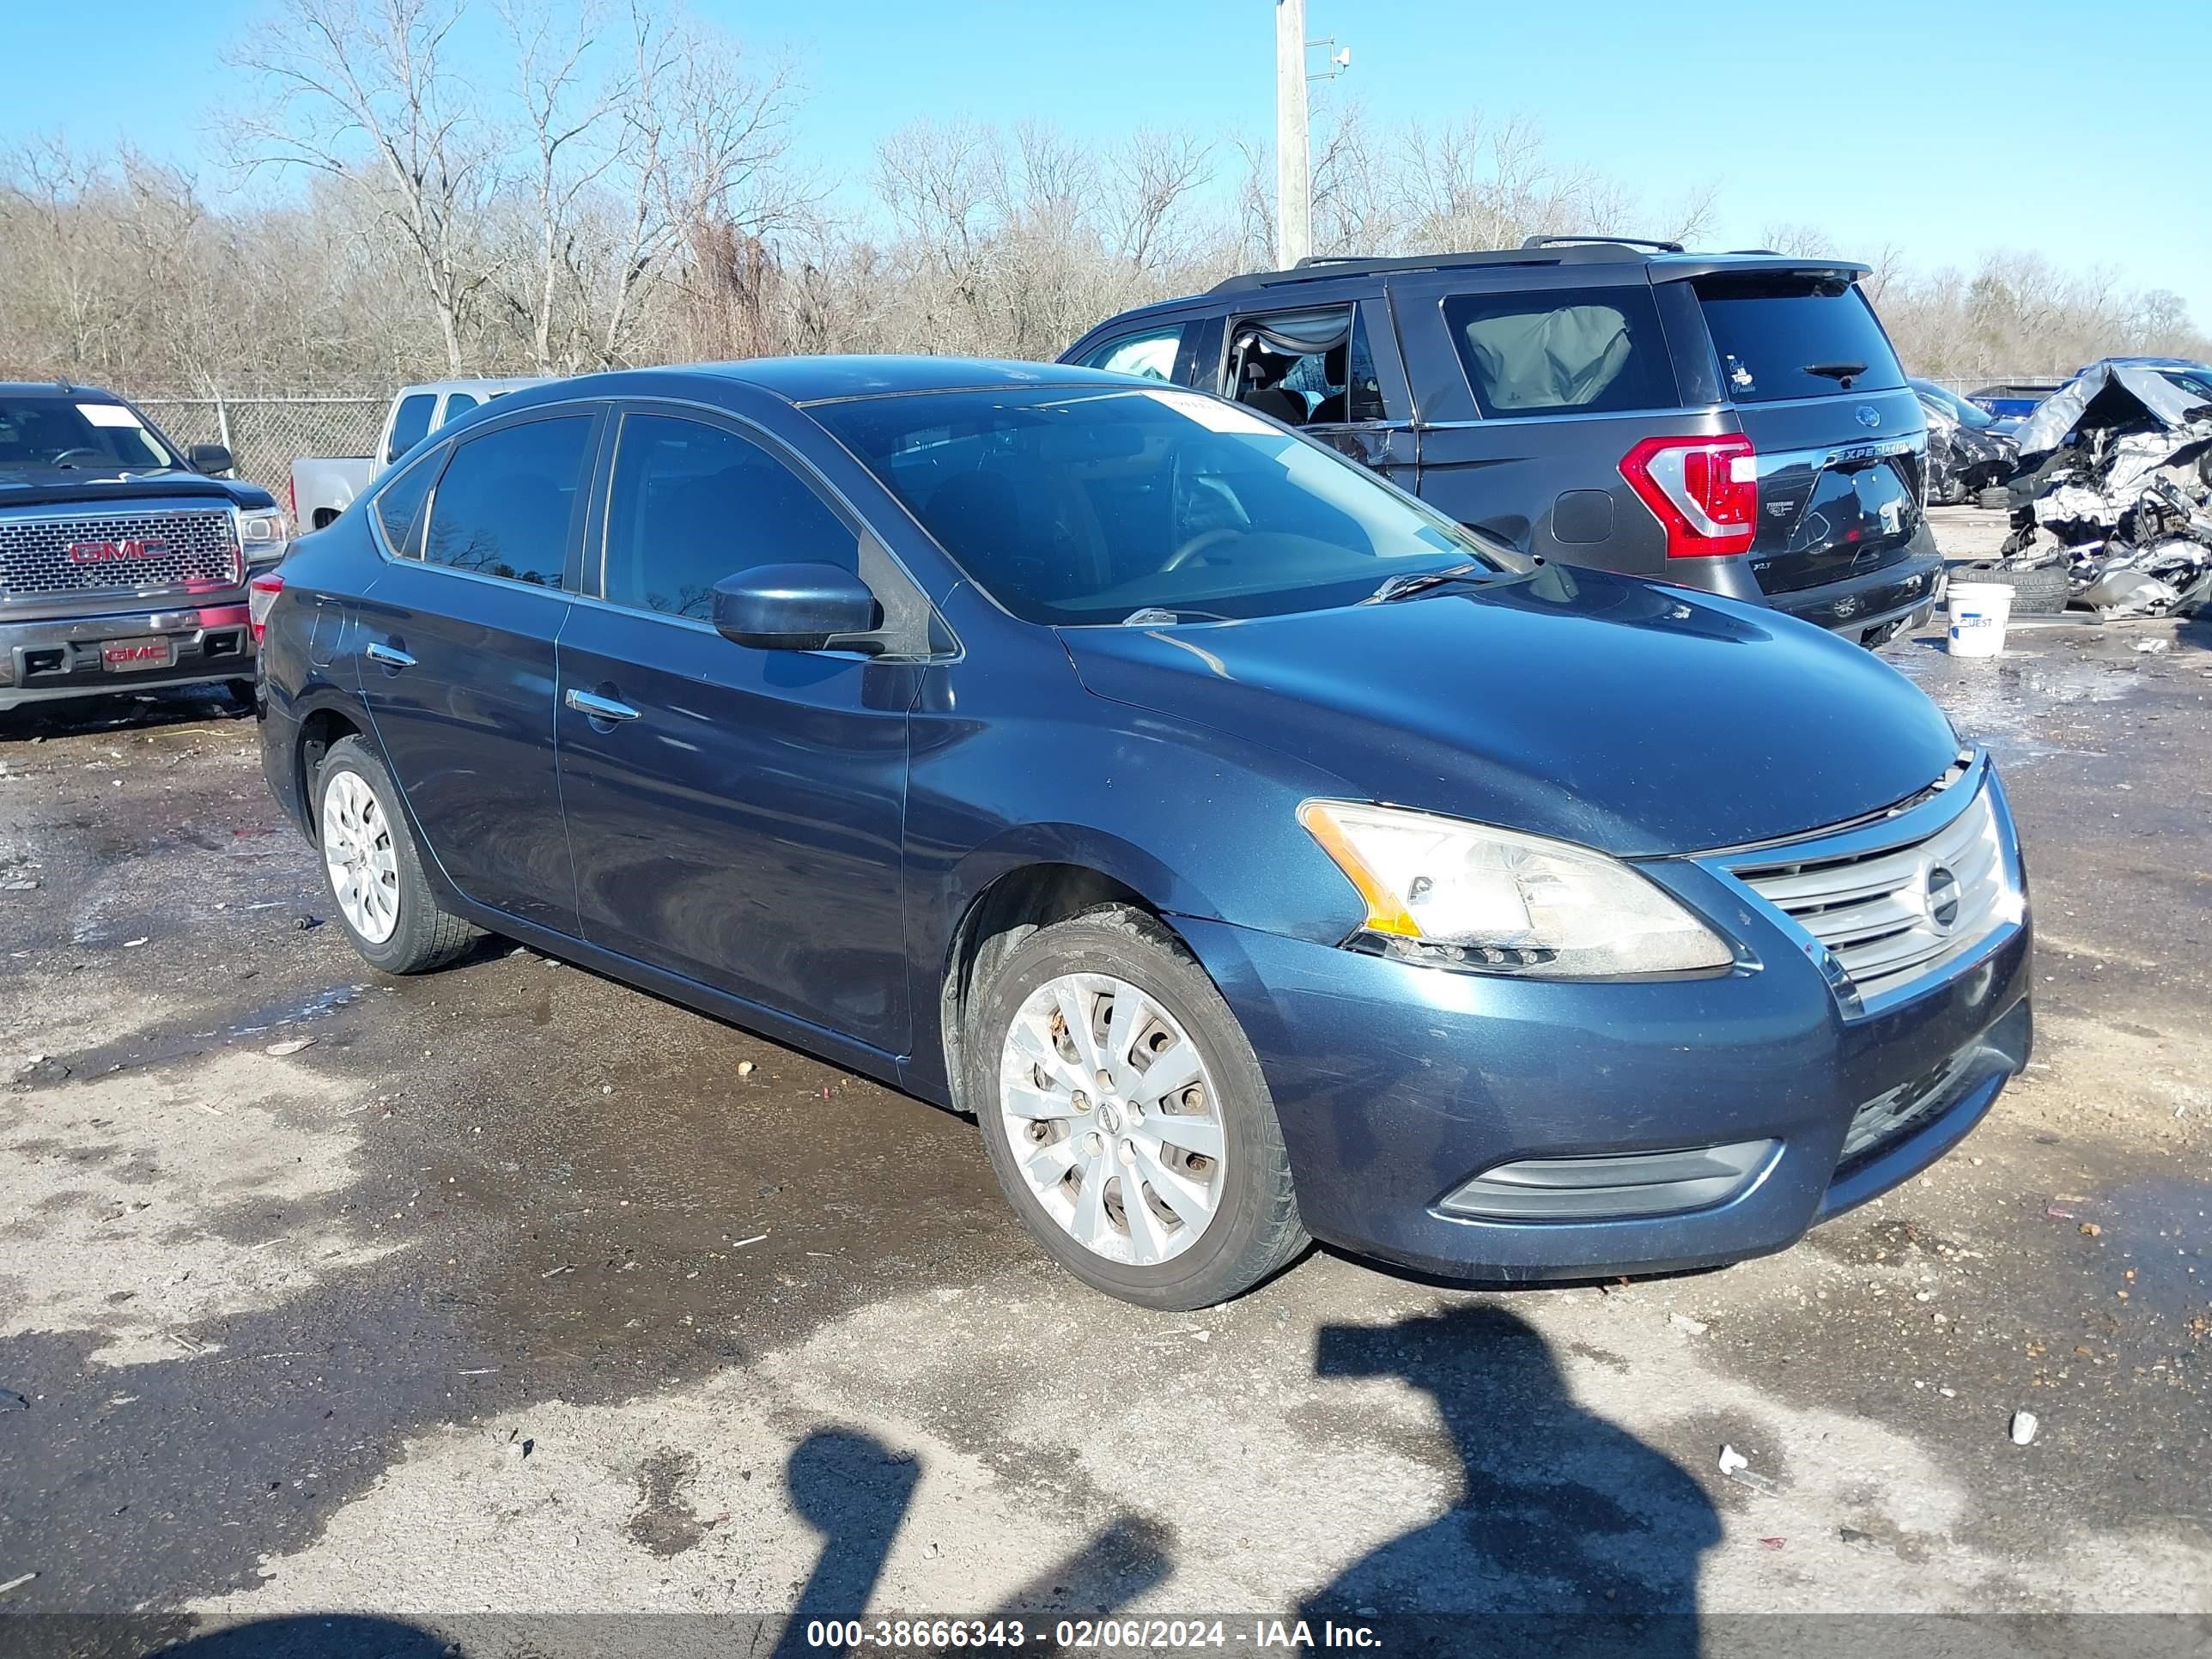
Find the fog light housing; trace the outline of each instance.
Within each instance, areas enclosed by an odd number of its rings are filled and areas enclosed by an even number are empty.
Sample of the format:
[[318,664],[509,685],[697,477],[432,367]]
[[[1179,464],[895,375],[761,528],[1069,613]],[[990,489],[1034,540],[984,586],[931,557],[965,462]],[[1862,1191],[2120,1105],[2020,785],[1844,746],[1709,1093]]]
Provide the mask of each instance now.
[[1677,1214],[1723,1204],[1747,1191],[1770,1167],[1781,1143],[1771,1139],[1662,1152],[1516,1160],[1497,1165],[1450,1192],[1433,1207],[1446,1218],[1524,1222],[1583,1221]]

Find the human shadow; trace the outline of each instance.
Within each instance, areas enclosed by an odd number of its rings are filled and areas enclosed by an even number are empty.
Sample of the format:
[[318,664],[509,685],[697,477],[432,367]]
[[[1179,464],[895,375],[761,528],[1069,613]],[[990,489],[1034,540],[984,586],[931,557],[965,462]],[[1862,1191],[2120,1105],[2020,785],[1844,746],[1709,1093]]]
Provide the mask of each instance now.
[[[809,1639],[811,1632],[866,1616],[892,1546],[907,1516],[921,1474],[915,1460],[870,1436],[846,1430],[819,1430],[795,1448],[787,1464],[787,1483],[794,1512],[822,1537],[822,1551],[782,1630],[771,1659],[816,1659],[847,1650]],[[1159,1528],[1140,1518],[1123,1516],[1113,1521],[1080,1547],[1014,1591],[990,1613],[965,1615],[969,1622],[988,1626],[1051,1612],[1110,1613],[1164,1580],[1171,1566]],[[1056,1650],[1031,1642],[1024,1650],[1042,1656]]]
[[1522,1319],[1498,1306],[1463,1306],[1383,1326],[1328,1325],[1317,1334],[1316,1373],[1322,1379],[1400,1377],[1432,1399],[1448,1437],[1458,1491],[1446,1511],[1354,1560],[1301,1607],[1307,1620],[1390,1620],[1394,1654],[1630,1650],[1644,1657],[1696,1654],[1698,1558],[1722,1536],[1717,1512],[1699,1484],[1673,1460],[1574,1402],[1542,1336]]
[[839,1429],[813,1432],[793,1450],[787,1463],[787,1480],[793,1510],[823,1537],[822,1549],[775,1649],[775,1659],[793,1659],[822,1651],[805,1639],[810,1623],[857,1619],[865,1612],[919,1481],[919,1467],[912,1456],[897,1454],[872,1437]]

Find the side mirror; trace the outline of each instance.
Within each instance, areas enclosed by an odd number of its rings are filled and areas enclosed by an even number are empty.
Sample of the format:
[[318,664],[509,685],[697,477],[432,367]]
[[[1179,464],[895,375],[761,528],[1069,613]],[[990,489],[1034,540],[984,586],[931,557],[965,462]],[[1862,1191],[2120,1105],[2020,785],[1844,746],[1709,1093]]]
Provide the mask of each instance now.
[[196,471],[205,475],[213,476],[233,471],[236,466],[231,449],[221,444],[204,443],[189,446],[186,458],[190,465]]
[[869,636],[880,625],[880,610],[873,592],[854,574],[825,562],[803,562],[759,566],[739,572],[716,583],[713,591],[713,621],[719,633],[733,642],[757,649],[813,651],[840,644],[865,649],[873,640],[846,636]]

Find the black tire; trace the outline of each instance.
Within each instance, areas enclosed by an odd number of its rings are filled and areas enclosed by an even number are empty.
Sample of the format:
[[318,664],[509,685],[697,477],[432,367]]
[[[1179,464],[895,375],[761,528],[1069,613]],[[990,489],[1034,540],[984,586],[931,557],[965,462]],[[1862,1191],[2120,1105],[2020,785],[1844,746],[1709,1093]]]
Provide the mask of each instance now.
[[355,774],[370,790],[382,815],[396,865],[398,915],[390,937],[380,942],[364,937],[344,912],[326,860],[323,865],[332,913],[357,953],[374,969],[397,975],[420,974],[442,967],[464,953],[478,936],[478,930],[441,908],[423,873],[422,860],[399,803],[398,793],[379,756],[357,736],[348,736],[331,745],[316,772],[313,800],[319,850],[323,841],[327,799],[331,783],[339,773]]
[[258,691],[255,681],[248,678],[224,681],[224,689],[228,696],[246,712],[251,714],[258,711]]
[[2012,505],[2012,492],[2008,487],[2002,485],[1991,485],[1978,490],[1976,499],[1978,506],[1985,510],[2008,511]]
[[[1229,1300],[1267,1279],[1297,1256],[1310,1243],[1297,1214],[1290,1164],[1272,1098],[1243,1030],[1202,968],[1157,919],[1133,907],[1114,904],[986,945],[965,1017],[965,1101],[975,1109],[995,1174],[1015,1212],[1048,1255],[1085,1283],[1121,1300],[1159,1310],[1191,1310]],[[999,1069],[1006,1036],[1030,993],[1057,976],[1075,972],[1109,974],[1140,989],[1180,1023],[1205,1060],[1218,1096],[1214,1104],[1224,1131],[1223,1185],[1214,1215],[1194,1243],[1162,1263],[1146,1266],[1115,1261],[1086,1248],[1044,1210],[1022,1176],[1000,1106]]]
[[2008,568],[1985,562],[1956,567],[1951,573],[1952,582],[1988,583],[2008,586],[2014,589],[2013,616],[2056,615],[2063,612],[2071,590],[2064,564],[2058,563],[2025,568]]

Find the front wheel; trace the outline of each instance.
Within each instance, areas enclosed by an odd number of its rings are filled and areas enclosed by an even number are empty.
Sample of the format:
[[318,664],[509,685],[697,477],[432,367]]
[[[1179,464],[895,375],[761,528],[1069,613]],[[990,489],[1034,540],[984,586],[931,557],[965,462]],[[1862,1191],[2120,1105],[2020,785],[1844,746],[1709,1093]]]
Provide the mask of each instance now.
[[1206,973],[1162,925],[1133,908],[1110,905],[1032,932],[992,960],[974,1000],[967,1032],[968,1097],[975,1109],[996,1176],[1019,1217],[1050,1255],[1095,1289],[1150,1309],[1192,1310],[1235,1297],[1286,1265],[1308,1243],[1297,1211],[1289,1162],[1270,1095],[1243,1030]]
[[346,737],[329,747],[316,776],[317,826],[327,884],[337,915],[357,953],[373,967],[394,975],[413,975],[441,966],[463,954],[476,936],[476,929],[440,908],[423,874],[421,857],[398,805],[397,790],[378,756],[357,737]]

